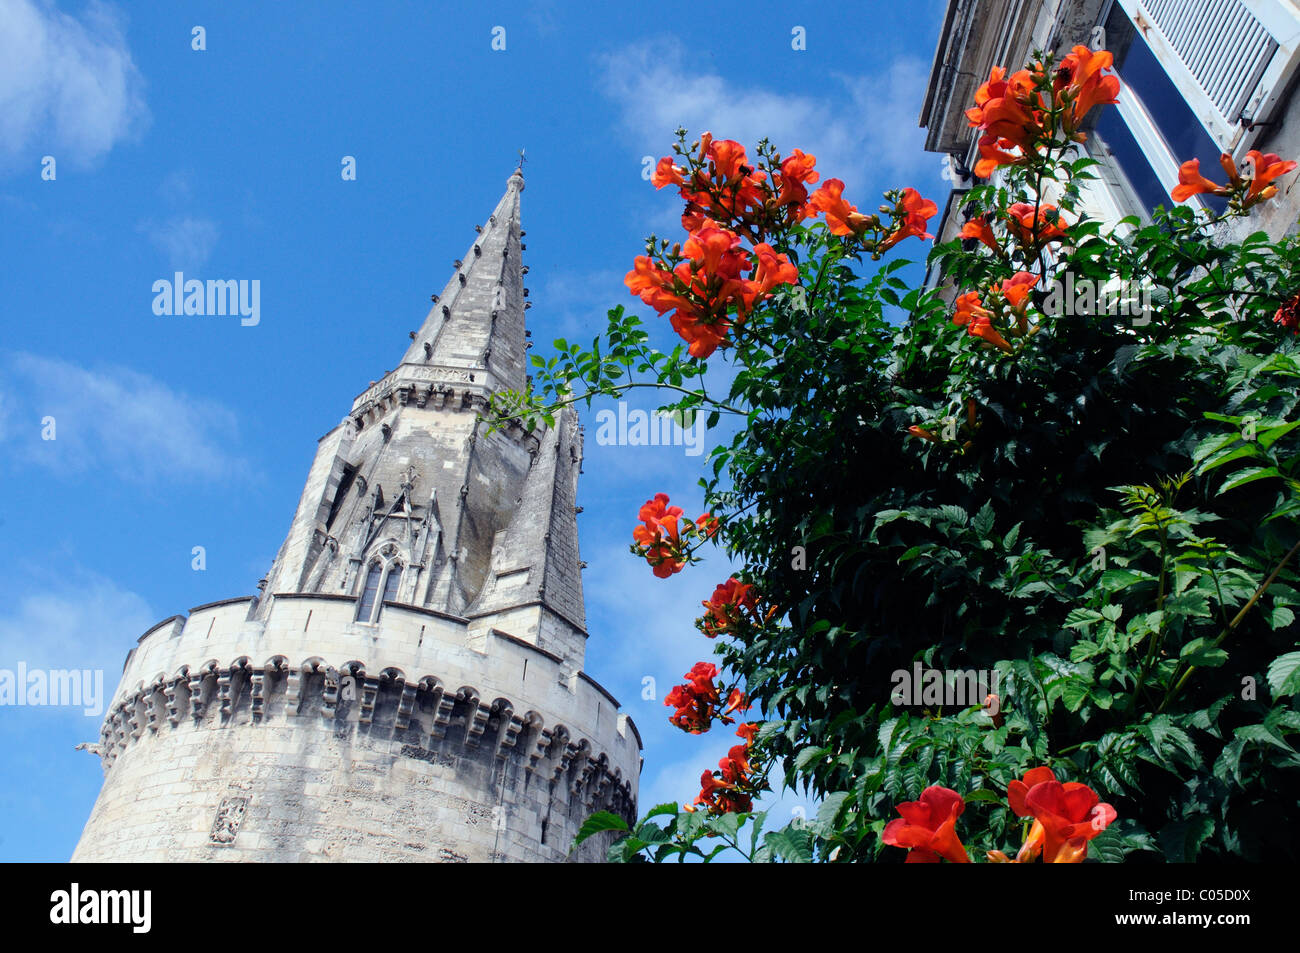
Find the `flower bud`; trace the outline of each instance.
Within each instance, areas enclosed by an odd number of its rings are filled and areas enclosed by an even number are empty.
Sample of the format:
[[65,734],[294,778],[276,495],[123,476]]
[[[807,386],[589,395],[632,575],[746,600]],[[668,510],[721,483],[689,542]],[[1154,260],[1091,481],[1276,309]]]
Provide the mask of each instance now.
[[1239,186],[1242,180],[1231,154],[1225,152],[1220,155],[1220,163],[1228,177],[1233,187]]

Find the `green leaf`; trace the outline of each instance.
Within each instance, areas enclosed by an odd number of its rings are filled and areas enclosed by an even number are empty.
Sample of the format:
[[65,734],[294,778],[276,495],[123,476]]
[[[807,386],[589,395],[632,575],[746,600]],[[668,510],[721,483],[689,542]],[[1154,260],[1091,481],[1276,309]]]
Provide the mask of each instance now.
[[725,813],[711,819],[708,826],[712,829],[720,832],[734,839],[740,828],[743,819],[741,815],[734,813]]
[[1300,426],[1300,421],[1295,421],[1284,425],[1267,429],[1257,434],[1257,442],[1261,448],[1268,450],[1283,436]]
[[1074,608],[1068,614],[1065,621],[1065,628],[1081,629],[1104,620],[1105,616],[1094,610],[1082,608]]
[[1228,653],[1221,648],[1216,647],[1211,639],[1202,637],[1193,640],[1185,645],[1180,652],[1180,659],[1191,665],[1203,667],[1218,667],[1224,664],[1228,658]]
[[789,826],[781,830],[769,832],[764,839],[764,846],[772,851],[773,855],[793,863],[810,863],[813,858],[811,831]]
[[1277,698],[1289,695],[1300,694],[1300,650],[1279,656],[1268,666],[1267,677],[1273,696]]
[[1067,709],[1072,712],[1077,712],[1088,699],[1090,695],[1090,684],[1080,679],[1069,679],[1065,684],[1062,690],[1062,699]]
[[801,750],[795,757],[795,766],[797,771],[804,771],[808,770],[809,766],[823,759],[832,752],[830,748],[823,748],[809,747]]
[[605,811],[600,811],[588,817],[581,826],[574,840],[574,848],[595,834],[606,831],[629,831],[629,827],[625,819],[615,814]]
[[1295,613],[1288,607],[1274,604],[1268,612],[1271,626],[1275,630],[1289,627],[1295,622]]
[[1218,491],[1218,495],[1222,495],[1228,491],[1258,480],[1282,476],[1277,469],[1273,467],[1264,468],[1254,467],[1240,471],[1222,485]]

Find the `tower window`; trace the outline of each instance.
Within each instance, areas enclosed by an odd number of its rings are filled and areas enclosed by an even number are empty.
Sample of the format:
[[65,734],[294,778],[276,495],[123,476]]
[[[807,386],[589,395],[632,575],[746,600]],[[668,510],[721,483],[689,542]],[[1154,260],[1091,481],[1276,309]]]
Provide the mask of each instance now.
[[371,622],[383,566],[377,561],[371,564],[366,577],[364,586],[358,608],[357,621]]
[[401,563],[394,562],[386,565],[377,560],[370,564],[358,604],[356,620],[365,623],[375,623],[382,609],[382,603],[386,601],[394,601],[397,597],[403,570]]
[[402,570],[401,564],[393,564],[389,568],[385,581],[382,602],[394,601],[397,596]]

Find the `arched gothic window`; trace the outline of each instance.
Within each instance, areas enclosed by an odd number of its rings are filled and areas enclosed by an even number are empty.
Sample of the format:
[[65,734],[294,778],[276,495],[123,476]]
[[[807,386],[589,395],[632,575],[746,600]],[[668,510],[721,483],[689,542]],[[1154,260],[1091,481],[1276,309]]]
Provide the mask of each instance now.
[[375,623],[381,611],[383,602],[396,600],[404,567],[398,562],[384,563],[377,559],[370,564],[365,578],[358,604],[357,621],[367,623]]

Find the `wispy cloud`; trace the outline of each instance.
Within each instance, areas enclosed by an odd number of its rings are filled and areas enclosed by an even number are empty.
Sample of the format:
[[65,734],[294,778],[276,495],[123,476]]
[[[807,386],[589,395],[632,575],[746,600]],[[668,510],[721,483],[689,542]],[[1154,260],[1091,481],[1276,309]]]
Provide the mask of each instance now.
[[[231,449],[238,431],[235,413],[220,403],[173,390],[159,380],[123,367],[87,368],[62,360],[18,352],[0,360],[5,372],[0,381],[0,406],[6,409],[4,429],[0,429],[0,446],[11,460],[40,465],[60,475],[75,475],[90,470],[107,470],[120,477],[156,481],[196,478],[218,480],[247,475],[248,467]],[[54,439],[42,439],[42,420],[53,417]]]
[[697,62],[689,61],[685,46],[672,38],[633,43],[598,57],[603,89],[622,108],[624,133],[646,154],[663,155],[678,126],[686,127],[693,136],[707,130],[720,137],[736,139],[750,148],[764,135],[785,153],[796,147],[818,156],[818,167],[854,186],[865,187],[873,173],[893,177],[910,171],[917,162],[927,161],[917,120],[929,66],[916,56],[900,56],[883,66],[876,64],[870,75],[831,74],[842,85],[842,95],[831,98],[776,91],[699,70]]
[[193,272],[200,270],[208,261],[219,237],[219,229],[215,221],[192,210],[197,203],[193,178],[189,172],[177,170],[167,175],[158,187],[158,194],[165,204],[173,209],[173,213],[162,219],[148,219],[141,221],[137,227],[167,258],[172,269]]
[[111,6],[92,0],[78,17],[61,12],[53,3],[30,0],[0,0],[0,155],[0,163],[9,167],[35,149],[77,166],[91,164],[108,152],[117,142],[138,133],[149,120],[143,96],[143,80],[128,49],[116,10]]
[[160,222],[148,220],[141,222],[139,227],[156,247],[167,257],[171,268],[193,272],[202,268],[208,260],[216,243],[219,233],[217,225],[212,220],[186,215],[178,215]]
[[[45,573],[38,578],[9,579],[7,588],[20,583],[24,590],[20,596],[10,592],[0,603],[0,667],[13,671],[20,661],[29,669],[103,671],[104,702],[111,698],[120,678],[125,655],[147,629],[159,620],[143,598],[102,576],[76,568],[69,570],[66,563],[56,579]],[[67,709],[82,717],[82,708]]]

